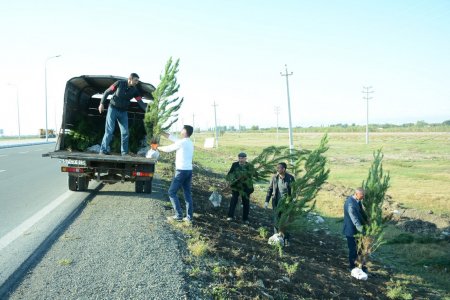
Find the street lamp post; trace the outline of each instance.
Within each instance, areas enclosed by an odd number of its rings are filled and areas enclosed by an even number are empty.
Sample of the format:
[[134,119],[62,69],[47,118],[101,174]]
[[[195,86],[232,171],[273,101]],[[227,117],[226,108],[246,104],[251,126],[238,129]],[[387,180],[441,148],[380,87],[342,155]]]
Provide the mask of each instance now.
[[19,95],[18,86],[14,84],[10,83],[7,84],[16,88],[16,95],[17,111],[18,129],[18,133],[19,141],[21,138],[20,122],[20,118],[19,101]]
[[45,61],[45,121],[46,129],[45,127],[46,133],[46,142],[48,142],[48,122],[47,113],[48,115],[47,106],[47,62],[51,59],[60,57],[62,55],[55,55],[57,56],[52,56],[47,58]]

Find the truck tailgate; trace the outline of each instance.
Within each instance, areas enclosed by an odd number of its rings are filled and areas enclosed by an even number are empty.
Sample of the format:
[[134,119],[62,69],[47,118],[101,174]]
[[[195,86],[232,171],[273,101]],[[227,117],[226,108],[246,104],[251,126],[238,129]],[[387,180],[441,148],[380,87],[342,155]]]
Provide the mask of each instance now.
[[142,157],[144,156],[132,156],[110,155],[100,155],[97,153],[83,152],[79,152],[63,150],[51,152],[42,155],[47,157],[63,159],[86,160],[91,161],[110,162],[114,162],[144,164],[155,164],[157,161],[153,159]]

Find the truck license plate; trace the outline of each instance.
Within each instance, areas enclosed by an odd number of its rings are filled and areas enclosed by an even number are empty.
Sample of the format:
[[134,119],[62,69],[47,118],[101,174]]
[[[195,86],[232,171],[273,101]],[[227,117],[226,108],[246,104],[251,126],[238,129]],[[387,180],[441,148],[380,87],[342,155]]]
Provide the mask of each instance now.
[[61,159],[60,162],[63,164],[70,166],[87,166],[86,161],[84,160],[65,159]]

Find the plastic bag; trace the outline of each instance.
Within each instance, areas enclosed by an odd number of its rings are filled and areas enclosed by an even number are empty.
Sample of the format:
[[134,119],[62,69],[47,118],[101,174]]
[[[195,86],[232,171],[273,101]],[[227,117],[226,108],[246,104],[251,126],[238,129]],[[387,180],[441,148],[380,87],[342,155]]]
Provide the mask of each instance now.
[[87,148],[86,151],[88,152],[99,153],[101,148],[102,147],[98,144],[92,146]]
[[214,191],[209,198],[209,199],[213,205],[215,207],[219,207],[221,203],[222,197],[219,193],[218,191]]
[[273,235],[268,239],[268,244],[270,245],[274,245],[278,244],[282,246],[284,246],[284,239],[283,235],[277,233]]
[[160,151],[151,149],[149,150],[148,150],[146,154],[146,158],[149,158],[157,160],[159,157],[159,152]]

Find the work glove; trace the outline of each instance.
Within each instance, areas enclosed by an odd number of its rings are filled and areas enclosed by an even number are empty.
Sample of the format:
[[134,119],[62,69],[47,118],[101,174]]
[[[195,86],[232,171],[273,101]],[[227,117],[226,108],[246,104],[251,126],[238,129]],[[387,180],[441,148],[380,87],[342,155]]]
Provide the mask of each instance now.
[[268,207],[268,202],[265,202],[264,204],[264,208],[267,209]]

